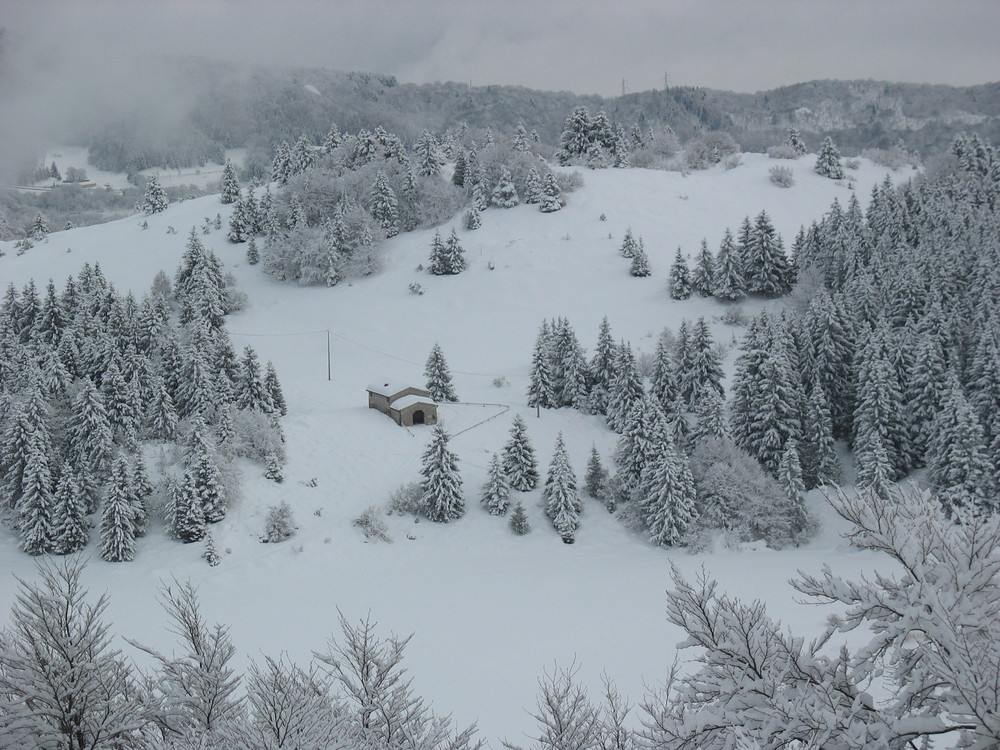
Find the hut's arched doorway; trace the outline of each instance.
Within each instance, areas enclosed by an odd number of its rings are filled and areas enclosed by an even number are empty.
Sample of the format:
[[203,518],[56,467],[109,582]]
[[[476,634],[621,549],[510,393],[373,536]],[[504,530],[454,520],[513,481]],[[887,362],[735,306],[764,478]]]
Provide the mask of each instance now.
[[423,410],[415,410],[412,417],[414,425],[419,424],[425,424],[425,415]]

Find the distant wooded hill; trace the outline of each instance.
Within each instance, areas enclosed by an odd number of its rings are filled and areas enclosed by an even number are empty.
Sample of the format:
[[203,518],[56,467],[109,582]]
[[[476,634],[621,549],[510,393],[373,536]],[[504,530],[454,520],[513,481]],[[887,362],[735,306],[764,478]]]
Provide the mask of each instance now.
[[334,121],[342,131],[351,132],[380,125],[410,143],[425,129],[439,132],[465,122],[470,128],[508,132],[521,122],[554,145],[570,112],[580,104],[594,113],[604,108],[612,120],[629,128],[634,123],[656,130],[668,124],[682,141],[706,131],[728,130],[746,151],[760,151],[783,141],[786,129],[794,125],[813,149],[825,135],[831,135],[846,155],[868,148],[887,148],[901,140],[908,149],[927,155],[943,150],[959,132],[975,132],[992,141],[1000,140],[1000,84],[960,87],[868,81],[813,81],[750,95],[692,87],[644,91],[611,98],[539,91],[517,86],[471,86],[463,83],[403,84],[390,75],[310,69],[255,69],[192,58],[168,61],[175,75],[197,93],[194,105],[180,123],[152,123],[133,118],[74,136],[90,145],[93,165],[118,172],[154,167],[183,167],[217,157],[223,147],[248,147],[250,154],[269,161],[274,146],[282,140],[293,142],[303,133],[320,142]]

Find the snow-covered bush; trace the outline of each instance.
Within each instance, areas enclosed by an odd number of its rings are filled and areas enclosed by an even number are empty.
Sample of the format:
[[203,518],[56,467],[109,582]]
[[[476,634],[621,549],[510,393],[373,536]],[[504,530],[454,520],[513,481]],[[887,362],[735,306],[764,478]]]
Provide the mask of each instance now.
[[297,528],[295,524],[291,507],[287,502],[283,501],[281,503],[269,508],[265,526],[265,531],[260,541],[267,543],[275,543],[283,541],[293,535]]
[[791,187],[794,183],[794,174],[791,168],[779,165],[770,168],[769,173],[771,182],[780,187],[787,188]]
[[768,157],[772,159],[797,159],[799,155],[795,148],[787,144],[783,144],[779,145],[768,147],[767,152]]
[[742,156],[738,153],[727,155],[722,161],[724,168],[728,171],[743,165]]
[[367,541],[373,539],[380,541],[392,542],[387,525],[383,517],[385,512],[377,506],[371,506],[366,509],[357,517],[353,521],[353,525],[361,529]]
[[748,542],[762,539],[770,546],[778,548],[803,541],[815,530],[802,505],[790,501],[777,481],[766,473],[759,462],[728,439],[709,437],[699,442],[691,454],[691,471],[695,481],[699,516],[697,524],[701,527],[723,529],[740,541]]
[[907,166],[911,166],[916,167],[920,165],[920,159],[912,155],[901,145],[898,144],[888,149],[869,148],[862,151],[862,156],[877,165],[891,169],[895,171]]
[[675,134],[668,129],[657,132],[642,146],[634,150],[630,155],[630,161],[633,167],[655,169],[668,169],[680,149],[680,142]]
[[235,409],[232,413],[235,438],[231,447],[234,455],[248,458],[265,463],[273,455],[280,463],[285,461],[285,450],[280,428],[271,416],[255,409]]
[[400,486],[391,491],[386,507],[386,514],[391,515],[408,516],[406,515],[421,516],[426,512],[422,502],[423,491],[419,482],[412,482]]
[[685,149],[685,158],[687,166],[692,169],[706,169],[720,162],[728,156],[739,151],[739,145],[729,133],[724,131],[717,131],[706,134],[687,143]]

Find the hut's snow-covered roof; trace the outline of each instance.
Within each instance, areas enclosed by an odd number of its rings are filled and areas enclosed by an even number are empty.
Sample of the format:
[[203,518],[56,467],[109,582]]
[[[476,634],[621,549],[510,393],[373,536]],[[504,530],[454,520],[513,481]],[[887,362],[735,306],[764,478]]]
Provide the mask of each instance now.
[[391,382],[379,383],[375,382],[367,386],[367,391],[379,395],[389,398],[401,392],[410,389],[417,390],[429,395],[426,389],[402,382]]
[[422,404],[436,407],[437,403],[428,396],[412,395],[413,394],[401,397],[391,402],[391,408],[397,410],[401,410],[416,404]]

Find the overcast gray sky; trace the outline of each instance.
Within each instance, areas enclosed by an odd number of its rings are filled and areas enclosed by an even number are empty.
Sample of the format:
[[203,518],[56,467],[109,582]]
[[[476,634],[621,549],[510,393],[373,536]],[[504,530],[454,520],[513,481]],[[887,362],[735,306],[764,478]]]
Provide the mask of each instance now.
[[661,87],[666,73],[672,83],[749,91],[820,78],[867,78],[966,85],[1000,79],[1000,3],[993,0],[633,0],[514,0],[395,0],[305,2],[296,0],[5,0],[0,3],[0,24],[31,41],[38,61],[57,75],[61,66],[100,66],[109,59],[121,64],[128,50],[158,50],[195,53],[242,61],[278,62],[390,73],[407,82],[450,80],[509,84],[608,95],[619,93],[623,78],[629,91]]

